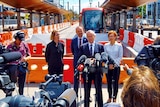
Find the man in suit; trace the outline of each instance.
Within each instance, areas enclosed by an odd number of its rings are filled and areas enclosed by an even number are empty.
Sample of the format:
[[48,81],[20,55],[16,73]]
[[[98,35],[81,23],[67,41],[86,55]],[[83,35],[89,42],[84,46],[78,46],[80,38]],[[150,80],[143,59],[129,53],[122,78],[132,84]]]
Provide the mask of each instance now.
[[[96,92],[96,99],[98,103],[98,107],[103,107],[102,92],[102,73],[97,67],[95,71],[96,72],[91,72],[89,69],[87,74],[87,72],[83,72],[84,85],[85,93],[84,104],[85,106],[83,107],[89,107],[89,104],[90,92],[92,80],[94,81]],[[86,35],[88,42],[84,44],[80,47],[79,55],[86,55],[88,59],[89,58],[95,58],[95,54],[98,53],[102,54],[100,53],[104,52],[104,50],[103,46],[97,43],[95,43],[95,37],[96,35],[94,31],[90,30],[89,29],[86,33]]]
[[[80,56],[78,55],[80,46],[84,43],[88,42],[86,37],[84,35],[83,28],[81,26],[77,26],[79,27],[76,27],[76,34],[74,38],[72,39],[71,44],[71,49],[72,53],[74,56],[73,64],[74,66],[74,70],[75,70],[77,66],[77,62]],[[78,93],[79,81],[79,73],[77,73],[74,77],[74,89],[78,97]],[[73,72],[76,73],[76,71]]]

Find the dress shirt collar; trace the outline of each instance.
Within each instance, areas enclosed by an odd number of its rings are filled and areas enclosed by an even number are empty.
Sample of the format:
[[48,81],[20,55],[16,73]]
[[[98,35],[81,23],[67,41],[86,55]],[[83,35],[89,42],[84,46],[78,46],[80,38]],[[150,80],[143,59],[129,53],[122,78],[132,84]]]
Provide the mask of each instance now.
[[95,44],[95,40],[93,43],[89,43],[88,41],[89,46],[91,46],[92,44],[93,48]]

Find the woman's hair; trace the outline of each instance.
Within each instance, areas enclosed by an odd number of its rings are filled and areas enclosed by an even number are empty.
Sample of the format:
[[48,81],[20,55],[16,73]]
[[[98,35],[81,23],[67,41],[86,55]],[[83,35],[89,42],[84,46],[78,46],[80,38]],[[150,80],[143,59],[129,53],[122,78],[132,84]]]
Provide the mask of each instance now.
[[58,31],[57,30],[53,30],[51,33],[50,40],[54,40],[54,38],[56,34]]
[[145,66],[134,67],[133,71],[131,75],[124,83],[123,89],[121,97],[124,107],[160,107],[160,89],[158,80],[155,76],[152,70],[149,68]]
[[114,34],[116,38],[117,36],[117,35],[116,31],[112,30],[111,29],[108,33],[108,37],[110,34]]

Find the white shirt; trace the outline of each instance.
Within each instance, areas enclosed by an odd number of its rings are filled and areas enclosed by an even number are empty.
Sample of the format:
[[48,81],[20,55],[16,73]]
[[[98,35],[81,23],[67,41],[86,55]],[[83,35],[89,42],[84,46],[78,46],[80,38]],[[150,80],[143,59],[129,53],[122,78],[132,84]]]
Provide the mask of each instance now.
[[104,46],[104,52],[106,52],[115,62],[118,66],[119,66],[123,56],[123,48],[121,44],[122,43],[115,42],[115,44],[111,45],[109,41],[108,44],[107,42]]

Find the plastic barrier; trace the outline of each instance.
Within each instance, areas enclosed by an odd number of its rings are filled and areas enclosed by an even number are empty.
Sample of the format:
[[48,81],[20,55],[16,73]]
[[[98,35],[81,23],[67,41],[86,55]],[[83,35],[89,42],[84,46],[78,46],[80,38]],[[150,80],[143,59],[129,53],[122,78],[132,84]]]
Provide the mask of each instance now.
[[[28,75],[30,76],[27,78],[27,82],[33,82],[38,83],[46,81],[44,79],[45,75],[48,73],[47,69],[48,71],[48,67],[47,65],[44,57],[33,57],[28,61],[29,63],[29,69],[30,71]],[[67,81],[73,83],[74,70],[73,67],[73,57],[64,57],[64,70],[63,75],[64,73],[63,81]],[[121,64],[121,69],[119,83],[123,83],[123,82],[128,76],[126,72],[126,71],[123,70],[123,66]],[[123,58],[122,62],[128,64],[130,68],[131,67],[135,65],[133,60],[135,59],[131,58]],[[102,80],[103,83],[106,83],[106,79],[105,74]]]
[[124,31],[124,35],[123,42],[127,44],[128,44],[128,37],[129,31],[125,30]]
[[135,41],[135,37],[133,32],[129,32],[128,43],[129,46],[132,47],[133,47]]
[[[27,82],[34,82],[38,83],[46,81],[44,79],[45,76],[48,72],[48,67],[47,65],[44,57],[33,57],[28,61],[29,63],[29,71],[30,71],[28,75],[29,75],[29,78],[27,78]],[[64,71],[63,75],[64,73],[63,81],[68,81],[72,83],[73,83],[73,58],[71,57],[64,57]]]
[[155,40],[145,37],[144,40],[144,45],[152,44],[154,41]]
[[[123,58],[121,62],[120,68],[121,72],[120,70],[119,84],[123,83],[125,79],[129,77],[129,76],[125,70],[123,69],[123,65],[124,63],[128,65],[130,67],[136,66],[136,64],[134,62],[134,58]],[[106,76],[107,75],[103,74],[102,83],[107,83]]]
[[71,43],[72,39],[66,39],[66,54],[68,54],[72,53],[71,50]]
[[142,51],[141,50],[144,46],[144,36],[140,34],[136,33],[135,34],[135,42],[133,48],[138,52]]
[[119,31],[119,40],[121,40],[122,41],[124,37],[124,29],[120,28]]
[[142,48],[146,45],[152,44],[154,40],[144,36],[138,33],[131,32],[123,29],[121,27],[119,30],[120,33],[119,40],[126,44],[132,48],[137,52],[140,52]]

